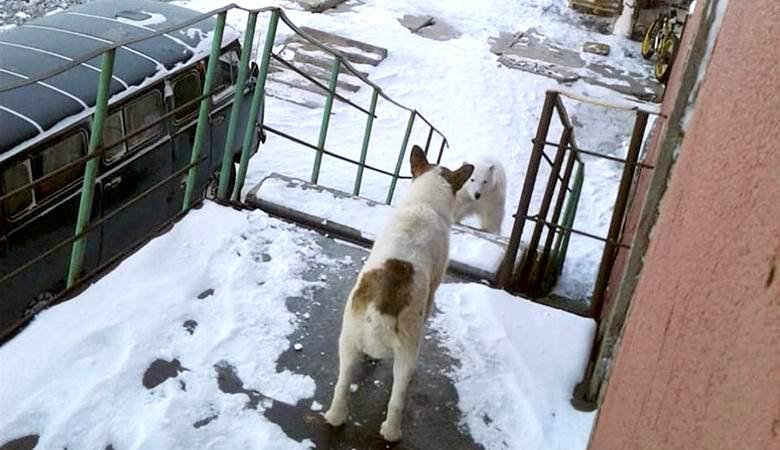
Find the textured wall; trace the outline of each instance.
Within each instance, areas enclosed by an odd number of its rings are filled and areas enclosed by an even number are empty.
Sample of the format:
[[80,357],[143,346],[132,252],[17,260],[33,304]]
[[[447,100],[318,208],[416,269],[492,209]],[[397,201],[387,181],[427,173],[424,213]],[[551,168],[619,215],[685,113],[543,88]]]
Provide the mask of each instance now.
[[695,112],[662,203],[616,360],[591,443],[591,449],[780,449],[780,45],[780,3],[776,0],[730,1]]

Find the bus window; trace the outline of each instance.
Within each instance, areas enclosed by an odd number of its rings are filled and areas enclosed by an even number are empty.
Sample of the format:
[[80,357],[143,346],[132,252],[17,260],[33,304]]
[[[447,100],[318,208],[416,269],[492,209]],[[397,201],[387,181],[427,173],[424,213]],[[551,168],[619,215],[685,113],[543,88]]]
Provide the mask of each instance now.
[[[86,152],[86,132],[80,131],[68,136],[49,146],[33,158],[33,167],[36,180],[69,164],[83,156]],[[35,186],[35,196],[39,203],[56,192],[72,183],[80,177],[84,167],[84,162],[65,170],[41,182]]]
[[[104,124],[103,141],[103,145],[108,145],[123,138],[123,127],[124,129],[122,110],[113,113],[106,118]],[[105,150],[103,157],[104,162],[108,164],[112,163],[121,157],[126,151],[126,142],[121,142]]]
[[[176,79],[173,83],[173,107],[177,108],[200,97],[201,93],[200,76],[194,70]],[[180,124],[189,119],[197,112],[199,106],[199,102],[195,102],[178,111],[174,114],[174,123]]]
[[237,69],[240,59],[238,50],[234,49],[230,49],[220,55],[217,66],[217,70],[214,82],[214,91],[213,100],[216,101],[222,100],[225,96],[233,92],[233,88],[234,81],[237,76]]
[[[3,172],[0,181],[2,185],[2,192],[7,193],[12,191],[32,182],[32,175],[30,169],[29,160],[25,160],[8,168]],[[29,209],[33,204],[34,198],[32,188],[21,191],[4,200],[5,205],[4,209],[8,218],[13,218]]]
[[[154,90],[134,101],[124,108],[126,131],[126,136],[137,130],[138,130],[159,120],[162,115],[162,97],[159,91]],[[126,141],[131,150],[161,134],[163,127],[162,121]]]

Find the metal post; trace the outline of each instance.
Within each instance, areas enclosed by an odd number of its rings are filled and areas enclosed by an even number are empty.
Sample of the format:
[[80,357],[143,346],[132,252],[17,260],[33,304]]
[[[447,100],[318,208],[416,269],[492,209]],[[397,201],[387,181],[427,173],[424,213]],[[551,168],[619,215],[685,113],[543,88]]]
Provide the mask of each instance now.
[[572,190],[572,195],[567,203],[564,214],[563,225],[569,229],[560,234],[555,244],[554,259],[554,266],[558,268],[559,275],[562,269],[571,234],[570,230],[573,226],[584,179],[584,164],[579,161],[576,173],[575,171],[574,184]]
[[374,88],[371,100],[369,111],[364,133],[360,158],[360,164],[358,165],[353,194],[355,196],[359,195],[367,152],[374,118],[378,98],[379,90],[378,88]]
[[591,302],[591,316],[599,322],[604,300],[604,296],[618,248],[615,244],[618,240],[622,228],[627,205],[636,167],[648,118],[648,113],[640,111],[637,114],[620,182],[607,237],[600,264],[597,278],[595,284]]
[[424,153],[427,157],[434,130],[435,129],[431,126],[430,126],[424,149]]
[[[550,222],[557,225],[563,208],[572,172],[577,156],[574,150],[570,150],[562,178],[560,187]],[[541,269],[546,272],[547,268],[547,264],[549,260],[555,237],[555,229],[551,226],[549,228],[539,265]],[[568,135],[566,140],[562,139],[558,152],[565,152],[569,144]],[[559,231],[562,235],[563,230]],[[556,269],[556,275],[558,274]]]
[[238,173],[236,176],[236,183],[233,187],[233,194],[229,197],[232,201],[237,202],[241,196],[241,190],[244,186],[244,181],[246,178],[246,169],[249,162],[249,156],[256,127],[263,125],[257,123],[257,114],[261,107],[265,109],[265,84],[268,79],[268,68],[271,63],[271,52],[273,49],[276,38],[276,29],[279,24],[279,10],[274,9],[271,13],[271,18],[268,24],[268,31],[265,36],[265,43],[263,46],[263,54],[257,74],[257,83],[255,86],[255,91],[252,95],[252,103],[249,109],[249,116],[244,133],[244,141],[241,146],[241,158],[238,164]]
[[[90,134],[88,154],[93,156],[102,144],[104,125],[108,107],[108,100],[115,56],[115,49],[110,49],[103,54],[103,58]],[[76,226],[75,235],[81,234],[87,226],[90,218],[94,194],[94,185],[100,157],[93,157],[86,162]],[[86,235],[73,242],[67,278],[67,287],[72,287],[82,270],[86,244]]]
[[389,189],[386,201],[386,204],[391,204],[394,193],[404,158],[406,149],[408,145],[416,114],[416,111],[413,110],[410,114],[398,158],[394,173]]
[[224,146],[224,150],[219,179],[217,198],[225,200],[228,194],[230,171],[230,167],[233,163],[233,147],[237,130],[236,128],[241,107],[244,97],[244,89],[246,82],[250,57],[253,43],[257,17],[257,11],[251,11],[248,18],[238,70],[238,76],[234,88],[233,102]]
[[[214,76],[221,48],[221,44],[227,11],[218,14],[216,27],[212,41],[210,55],[208,61],[203,88],[203,92],[206,93],[212,91]],[[198,161],[203,147],[206,134],[206,130],[209,126],[208,116],[211,104],[211,100],[210,96],[206,96],[201,100],[200,104],[197,124],[191,156],[191,163]],[[197,175],[197,165],[193,165],[188,172],[184,197],[182,211],[186,211],[190,208],[192,196],[195,190],[196,179]]]
[[335,56],[331,71],[325,102],[323,115],[318,142],[318,150],[316,154],[311,179],[311,183],[317,184],[318,180],[323,152],[326,140],[335,91],[336,91],[338,75],[340,70],[341,60],[341,56]]
[[554,109],[555,100],[558,94],[547,91],[546,96],[535,139],[516,213],[512,231],[506,252],[498,271],[496,279],[497,288],[507,288],[513,270],[522,234],[542,156],[543,149],[549,129]]
[[[566,147],[570,139],[572,132],[572,128],[566,126],[561,134],[560,143],[553,162],[539,209],[537,216],[540,220],[536,221],[533,233],[520,270],[518,276],[518,280],[528,280],[533,272],[533,268],[536,263],[536,256],[538,246],[544,226],[543,221],[547,221],[547,217],[563,162]],[[540,272],[536,270],[534,279],[530,280],[534,288],[538,288],[539,276]],[[538,269],[543,270],[543,266]]]
[[442,141],[438,155],[436,164],[438,165],[442,162],[441,161],[443,154],[444,149],[447,144],[447,142],[446,138],[442,137]]
[[258,78],[253,95],[248,120],[243,139],[241,156],[236,180],[231,197],[231,201],[238,201],[240,197],[240,193],[244,183],[250,154],[253,137],[257,126],[263,125],[256,122],[261,106],[264,108],[264,93],[272,51],[277,29],[279,17],[279,10],[272,10],[263,50],[261,62],[258,73]]

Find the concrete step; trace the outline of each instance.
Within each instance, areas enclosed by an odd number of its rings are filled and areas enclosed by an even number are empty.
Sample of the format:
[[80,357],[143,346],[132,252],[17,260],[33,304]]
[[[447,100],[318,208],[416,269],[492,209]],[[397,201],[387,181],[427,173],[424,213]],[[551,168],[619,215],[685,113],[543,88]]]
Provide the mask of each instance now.
[[[372,245],[376,235],[392,213],[393,207],[360,197],[352,196],[342,191],[313,184],[303,180],[272,173],[246,195],[246,203],[272,214],[312,228],[318,229],[343,239],[367,246]],[[494,284],[497,271],[506,250],[507,239],[461,225],[454,225],[450,235],[450,272],[475,280],[484,280]]]

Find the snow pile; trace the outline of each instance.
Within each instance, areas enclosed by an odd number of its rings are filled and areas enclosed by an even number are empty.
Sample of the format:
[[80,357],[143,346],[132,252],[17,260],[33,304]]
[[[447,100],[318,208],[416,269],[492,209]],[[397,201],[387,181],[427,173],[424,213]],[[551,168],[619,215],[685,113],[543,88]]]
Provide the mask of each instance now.
[[451,374],[459,394],[459,407],[464,415],[464,422],[475,440],[487,449],[566,450],[586,448],[595,413],[582,413],[573,409],[569,402],[572,392],[584,372],[595,328],[594,321],[519,299],[504,292],[476,284],[445,284],[440,287],[436,296],[436,305],[441,312],[433,317],[430,325],[443,339],[443,344],[460,363]]
[[[75,299],[42,312],[26,330],[0,348],[0,405],[0,443],[32,433],[41,434],[39,448],[104,448],[110,443],[115,449],[138,448],[252,448],[262,442],[274,442],[274,448],[308,448],[286,437],[281,428],[263,418],[262,410],[245,409],[246,396],[219,392],[214,365],[227,363],[233,366],[245,385],[289,404],[314,395],[315,380],[288,372],[277,373],[276,360],[290,345],[287,336],[296,328],[296,317],[286,307],[285,298],[303,294],[312,284],[299,278],[307,263],[321,258],[312,233],[272,219],[259,212],[245,213],[207,203],[202,209],[192,212],[163,237],[157,238]],[[156,360],[178,360],[184,371],[149,390],[143,385],[148,367]]]
[[[264,180],[258,189],[254,190],[251,195],[265,202],[273,203],[330,222],[358,230],[363,238],[373,240],[381,231],[393,210],[391,206],[374,202],[358,197],[343,197],[296,179],[285,179],[270,177]],[[505,244],[496,240],[492,235],[471,230],[455,224],[450,235],[450,262],[475,269],[484,276],[492,277],[496,273],[505,253]]]

